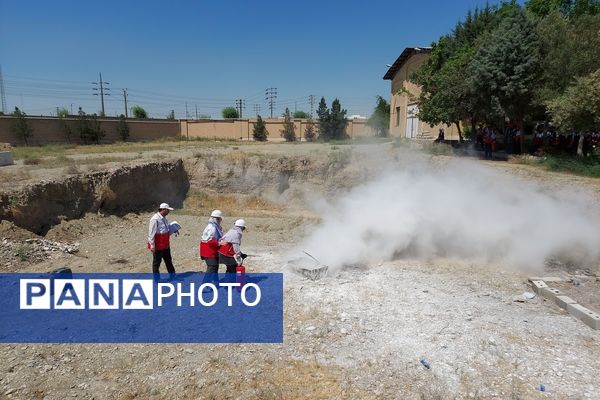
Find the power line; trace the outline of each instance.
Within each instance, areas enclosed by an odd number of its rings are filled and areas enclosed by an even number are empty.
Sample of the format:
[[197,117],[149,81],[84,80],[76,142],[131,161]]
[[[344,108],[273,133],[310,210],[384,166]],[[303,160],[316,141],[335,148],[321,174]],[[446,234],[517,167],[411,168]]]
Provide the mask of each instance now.
[[[99,82],[92,82],[92,84],[97,85],[99,85],[100,96],[101,98],[102,116],[105,116],[104,95],[105,95],[104,90],[108,91],[111,89],[109,88],[104,88],[104,85],[109,85],[109,82],[105,82],[102,80],[102,76],[100,72],[99,75],[100,78]],[[97,86],[96,88],[92,89],[98,91],[98,90]],[[109,92],[108,94],[107,92],[106,96],[110,96]],[[98,95],[98,93],[94,93],[94,95]]]
[[43,81],[48,82],[52,82],[73,83],[77,83],[86,84],[84,85],[90,84],[86,81],[81,81],[63,80],[59,80],[42,78],[26,77],[22,76],[10,75],[6,75],[7,77],[25,80]]
[[126,120],[128,118],[128,114],[127,99],[127,88],[124,88],[123,91],[124,100],[125,116]]
[[266,91],[266,95],[265,97],[269,105],[270,111],[270,117],[273,118],[273,111],[275,100],[277,97],[277,88],[267,88]]
[[156,97],[165,98],[163,97],[172,98],[178,98],[182,100],[189,100],[198,101],[198,103],[204,102],[209,103],[229,103],[232,99],[224,99],[204,98],[189,96],[185,96],[169,94],[162,93],[131,88],[130,90],[135,92],[144,93],[151,96],[148,97]]
[[312,94],[310,95],[309,96],[310,112],[310,116],[312,119],[313,115],[314,105],[316,100],[316,96]]
[[236,105],[236,109],[238,110],[239,118],[242,118],[243,112],[243,111],[245,108],[245,100],[243,99],[238,99],[235,101]]
[[0,66],[0,93],[1,101],[2,113],[7,113],[6,97],[5,93],[4,84],[2,73],[1,64]]
[[260,108],[260,104],[254,104],[254,112],[256,116],[258,116],[260,112],[261,106]]

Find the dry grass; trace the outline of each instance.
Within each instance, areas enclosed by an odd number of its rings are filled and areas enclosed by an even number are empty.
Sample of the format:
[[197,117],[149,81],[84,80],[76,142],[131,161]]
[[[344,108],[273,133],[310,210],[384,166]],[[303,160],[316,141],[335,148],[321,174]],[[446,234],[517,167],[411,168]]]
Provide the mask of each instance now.
[[12,150],[15,160],[50,157],[57,157],[71,155],[94,154],[122,152],[142,152],[156,150],[177,151],[183,148],[190,148],[199,147],[203,148],[224,147],[237,142],[233,141],[195,141],[177,140],[169,138],[154,141],[142,142],[119,142],[111,144],[91,145],[80,145],[70,144],[56,145],[34,146],[24,146],[14,147]]
[[[123,157],[117,156],[98,156],[86,158],[78,158],[76,159],[62,154],[55,157],[47,157],[40,159],[27,159],[23,162],[28,165],[35,165],[39,168],[61,168],[59,167],[75,168],[86,165],[92,165],[96,166],[113,162],[127,162],[143,158],[141,154]],[[35,163],[29,162],[27,160],[36,160]],[[161,157],[153,157],[156,159]],[[73,173],[79,173],[79,171]]]
[[193,215],[205,215],[213,209],[220,209],[228,215],[240,214],[251,215],[277,213],[283,211],[283,207],[258,196],[252,195],[242,195],[224,194],[206,191],[194,190],[189,193],[184,203],[184,211]]
[[232,151],[224,154],[222,157],[223,160],[229,162],[239,162],[246,165],[250,157],[247,153],[239,151]]
[[69,165],[65,170],[66,173],[72,175],[79,174],[82,172],[78,167],[77,165],[73,164],[71,165]]
[[12,183],[27,180],[31,178],[31,175],[29,171],[24,169],[20,169],[15,171],[0,171],[0,183]]
[[24,164],[25,165],[38,165],[43,161],[39,158],[37,157],[33,157],[31,158],[25,158],[23,162]]

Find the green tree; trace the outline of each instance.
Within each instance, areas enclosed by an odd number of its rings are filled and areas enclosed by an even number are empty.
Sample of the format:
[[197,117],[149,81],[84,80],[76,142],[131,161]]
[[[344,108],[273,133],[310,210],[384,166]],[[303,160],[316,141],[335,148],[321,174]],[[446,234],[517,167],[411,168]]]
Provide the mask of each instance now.
[[310,116],[307,112],[298,110],[299,111],[294,111],[293,116],[293,118],[304,119],[306,119],[310,117]]
[[66,108],[61,108],[63,109],[59,109],[58,115],[59,119],[59,123],[64,134],[65,140],[67,143],[71,143],[72,130],[71,125],[65,120],[66,116],[68,116],[68,111],[65,115]]
[[544,17],[554,12],[558,12],[565,16],[574,17],[585,15],[594,15],[600,13],[600,2],[597,0],[530,0],[525,3],[526,10],[539,17]]
[[347,136],[345,131],[348,121],[346,118],[347,111],[341,108],[341,103],[337,98],[332,102],[331,109],[328,108],[324,97],[322,97],[317,110],[317,114],[319,118],[319,139],[324,141],[345,139]]
[[62,118],[68,117],[69,116],[69,112],[66,108],[62,107],[57,109],[57,117]]
[[79,107],[78,112],[78,122],[77,126],[80,138],[84,144],[88,144],[92,135],[91,132],[91,128],[89,119],[82,107]]
[[284,121],[283,128],[280,132],[282,137],[288,142],[296,141],[295,127],[291,117],[290,112],[288,108],[286,108],[284,114]]
[[346,118],[347,111],[341,108],[341,102],[336,98],[332,103],[330,114],[330,120],[331,138],[336,140],[347,139],[346,128],[348,121]]
[[315,125],[313,119],[309,117],[307,121],[304,133],[304,137],[307,142],[314,142],[316,138],[316,133]]
[[440,38],[438,42],[433,44],[431,54],[419,70],[410,77],[411,81],[422,87],[419,99],[419,118],[432,125],[443,123],[449,125],[454,124],[458,127],[460,140],[462,137],[460,123],[467,120],[473,129],[479,121],[489,119],[493,117],[488,100],[481,93],[473,91],[471,86],[467,83],[469,67],[474,56],[481,43],[481,37],[495,28],[498,24],[500,12],[496,7],[487,6],[481,10],[477,9],[473,12],[468,12],[464,21],[458,22],[451,33]]
[[166,119],[169,120],[175,120],[175,117],[174,110],[172,110],[167,114]]
[[539,44],[537,38],[535,22],[520,8],[509,10],[496,29],[490,33],[482,36],[482,43],[470,64],[470,68],[468,81],[472,90],[490,100],[490,108],[502,116],[517,124],[518,128],[523,128],[524,119],[532,109],[534,94],[539,83],[540,65]]
[[79,106],[78,115],[78,129],[80,137],[84,144],[94,143],[98,144],[101,138],[103,138],[105,135],[104,131],[102,130],[96,114],[90,115],[86,114]]
[[323,96],[319,103],[317,110],[317,114],[319,122],[319,139],[326,141],[331,140],[330,131],[330,113],[325,100]]
[[13,116],[16,117],[11,127],[12,132],[21,140],[26,144],[24,145],[29,145],[29,141],[33,134],[33,129],[29,125],[26,119],[26,114],[17,107],[15,107],[15,111],[13,112]]
[[542,67],[541,76],[541,84],[536,96],[538,103],[542,104],[562,94],[575,78],[589,75],[597,68],[600,55],[600,15],[587,15],[570,19],[562,15],[558,11],[554,11],[539,21],[537,30],[540,42],[541,62]]
[[93,143],[99,144],[100,140],[105,136],[105,132],[101,128],[100,122],[98,120],[98,114],[94,114],[90,116],[90,138]]
[[600,68],[586,77],[578,78],[575,83],[568,88],[564,94],[555,99],[548,102],[549,111],[555,124],[565,130],[576,131],[583,131],[597,129],[600,125]]
[[390,111],[390,106],[388,102],[381,96],[376,96],[377,102],[373,112],[367,122],[367,125],[374,129],[376,133],[376,136],[382,137],[386,137],[389,133]]
[[257,121],[254,126],[253,131],[253,137],[255,141],[267,141],[268,132],[267,130],[264,122],[260,115],[257,115]]
[[234,119],[239,118],[239,113],[237,109],[233,107],[227,107],[222,110],[222,114],[223,118],[228,119]]
[[117,131],[119,135],[119,136],[123,142],[127,141],[128,137],[130,136],[129,127],[125,117],[122,113],[119,118],[119,121],[117,127]]
[[138,105],[134,105],[132,109],[132,112],[135,118],[145,119],[148,118],[148,115],[145,109],[142,107]]

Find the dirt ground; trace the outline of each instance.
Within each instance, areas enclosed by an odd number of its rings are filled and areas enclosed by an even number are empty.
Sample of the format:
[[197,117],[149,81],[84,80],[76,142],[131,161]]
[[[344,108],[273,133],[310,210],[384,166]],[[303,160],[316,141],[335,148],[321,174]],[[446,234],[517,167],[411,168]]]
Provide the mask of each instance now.
[[[288,253],[320,218],[312,210],[269,198],[258,204],[247,202],[230,203],[223,226],[230,226],[236,218],[244,217],[249,227],[244,237],[244,252],[255,255],[246,262],[250,271],[284,272],[284,343],[277,345],[245,344],[234,345],[176,344],[0,344],[0,398],[21,399],[309,399],[443,399],[454,398],[541,399],[600,399],[600,331],[594,331],[553,304],[538,297],[525,302],[514,302],[514,297],[530,290],[525,273],[499,265],[485,265],[441,259],[374,260],[368,265],[347,266],[314,283],[286,268]],[[77,272],[149,272],[151,259],[144,243],[149,213],[131,213],[121,217],[91,213],[79,220],[64,221],[51,229],[43,239],[78,249],[70,254],[58,247],[41,258],[10,246],[34,246],[25,240],[36,237],[5,222],[0,225],[0,238],[11,262],[0,262],[0,272],[48,271],[65,265]],[[205,268],[197,255],[198,241],[212,203],[203,197],[198,200],[191,197],[168,217],[184,226],[182,235],[172,240],[172,251],[178,272],[201,271]],[[600,283],[593,273],[565,268],[549,268],[548,272],[573,280],[556,287],[590,308],[600,311]],[[486,163],[507,173],[543,183],[550,188],[561,186],[585,187],[600,197],[600,181],[546,172],[527,166],[504,163]],[[234,150],[265,154],[269,157],[337,152],[329,145],[237,146],[207,150],[190,149],[166,156],[194,157],[204,153],[225,154]],[[50,177],[63,171],[38,171],[29,175]],[[428,370],[420,362],[422,356],[432,365]]]

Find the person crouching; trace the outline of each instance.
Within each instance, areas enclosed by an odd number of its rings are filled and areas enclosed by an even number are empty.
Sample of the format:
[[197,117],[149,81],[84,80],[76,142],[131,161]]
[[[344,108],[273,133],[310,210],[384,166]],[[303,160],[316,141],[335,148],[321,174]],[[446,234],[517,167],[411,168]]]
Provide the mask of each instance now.
[[241,251],[241,242],[243,231],[247,228],[244,219],[239,219],[235,221],[234,226],[224,235],[219,243],[219,264],[225,264],[227,273],[236,273],[236,267],[241,266],[245,255]]

